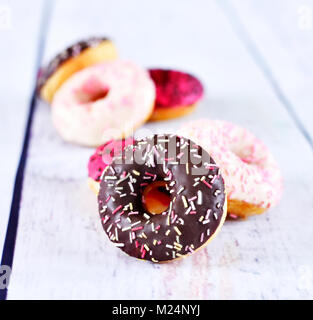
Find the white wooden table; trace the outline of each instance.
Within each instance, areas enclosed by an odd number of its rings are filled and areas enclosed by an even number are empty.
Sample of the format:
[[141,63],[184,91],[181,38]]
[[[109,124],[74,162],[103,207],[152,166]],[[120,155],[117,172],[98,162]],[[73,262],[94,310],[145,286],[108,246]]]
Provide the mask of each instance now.
[[[13,258],[12,274],[7,299],[250,299],[313,299],[313,34],[313,2],[307,0],[295,1],[255,1],[251,0],[231,1],[143,1],[48,1],[32,0],[24,4],[19,1],[2,1],[0,5],[0,34],[2,46],[0,56],[1,134],[0,139],[2,149],[0,191],[0,248],[4,247],[4,256]],[[102,230],[98,216],[96,199],[86,184],[86,165],[92,150],[64,143],[57,135],[51,123],[49,107],[38,100],[33,106],[33,111],[27,121],[37,68],[69,44],[90,35],[106,35],[114,40],[123,58],[131,59],[145,67],[157,66],[183,69],[198,75],[206,86],[206,97],[194,114],[178,120],[144,125],[138,133],[175,131],[184,121],[201,117],[217,118],[233,121],[250,129],[268,145],[281,165],[285,183],[284,195],[280,205],[264,214],[244,221],[227,221],[218,237],[203,250],[184,260],[162,265],[156,265],[131,259],[112,246]],[[19,219],[15,247],[12,235],[13,222],[17,215]],[[24,139],[26,123],[30,124],[30,135]],[[22,147],[27,153],[26,162],[20,159]],[[6,235],[9,216],[11,233]],[[16,176],[19,161],[20,173]]]

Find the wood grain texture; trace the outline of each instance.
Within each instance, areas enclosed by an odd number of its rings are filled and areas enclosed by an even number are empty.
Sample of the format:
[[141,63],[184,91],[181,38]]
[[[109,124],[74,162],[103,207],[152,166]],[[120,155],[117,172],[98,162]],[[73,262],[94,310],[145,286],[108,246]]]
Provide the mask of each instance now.
[[301,122],[305,131],[304,134],[308,134],[310,143],[313,149],[313,110],[312,106],[313,94],[313,63],[312,59],[313,51],[313,0],[301,0],[289,1],[287,6],[284,1],[273,1],[267,0],[260,2],[251,0],[235,1],[229,1],[225,0],[223,5],[232,20],[235,28],[241,28],[245,38],[246,45],[253,46],[258,55],[256,58],[260,60],[260,67],[267,75],[277,93],[285,106],[295,118]]
[[[0,247],[2,251],[6,231],[12,198],[12,194],[16,172],[22,146],[26,121],[35,80],[35,68],[38,43],[39,27],[42,8],[42,1],[35,0],[31,2],[38,10],[29,10],[26,23],[25,13],[28,9],[29,4],[15,1],[2,1],[0,7],[1,14],[0,29],[0,40],[2,44],[0,56],[0,68],[1,72],[0,83],[0,94],[1,98],[0,117],[0,126],[1,130],[0,143],[2,150],[0,173],[1,178],[0,183],[0,192],[1,196],[0,207]],[[8,24],[3,24],[4,15],[8,15]]]
[[[54,12],[45,55],[46,61],[63,47],[79,38],[93,34],[106,34],[115,39],[122,56],[136,61],[143,66],[160,66],[175,67],[195,73],[204,83],[206,88],[206,97],[194,114],[180,119],[157,123],[148,123],[136,132],[137,137],[152,132],[175,132],[184,121],[201,117],[211,117],[233,121],[250,129],[270,147],[281,166],[285,182],[285,190],[281,205],[262,215],[238,222],[226,222],[218,236],[204,249],[184,260],[161,265],[157,265],[132,259],[113,246],[103,232],[98,216],[96,198],[88,188],[86,165],[92,150],[64,143],[57,135],[51,123],[49,107],[41,102],[37,107],[32,132],[32,137],[25,177],[16,250],[8,298],[13,299],[102,299],[267,299],[304,299],[313,298],[312,274],[313,270],[312,246],[313,212],[312,186],[313,170],[313,152],[277,96],[268,80],[242,42],[221,7],[214,2],[198,1],[197,7],[189,1],[160,1],[152,3],[145,1],[116,1],[108,3],[90,1],[58,1]],[[88,23],[82,24],[82,16]]]

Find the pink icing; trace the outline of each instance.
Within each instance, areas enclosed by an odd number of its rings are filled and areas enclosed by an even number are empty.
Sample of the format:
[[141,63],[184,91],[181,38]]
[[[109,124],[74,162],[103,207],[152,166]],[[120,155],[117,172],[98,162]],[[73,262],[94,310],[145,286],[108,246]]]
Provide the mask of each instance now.
[[225,182],[226,189],[229,199],[234,199],[254,204],[261,207],[268,208],[276,205],[280,200],[282,193],[282,176],[278,165],[267,147],[249,131],[239,126],[225,121],[202,119],[187,123],[179,130],[179,134],[191,139],[203,147],[212,157],[219,166],[222,172]]
[[90,157],[88,165],[88,176],[94,180],[99,182],[102,173],[106,166],[111,164],[113,157],[119,155],[125,147],[133,143],[132,137],[127,139],[117,140],[112,140],[104,144],[97,148],[94,154]]
[[99,146],[112,139],[118,140],[125,136],[131,135],[133,131],[149,117],[152,111],[155,99],[155,86],[147,71],[129,61],[115,60],[108,62],[102,63],[90,66],[72,75],[59,89],[54,96],[52,103],[52,117],[53,123],[56,129],[65,141],[76,143],[88,146]]
[[156,87],[156,93],[155,108],[166,108],[171,107],[186,106],[194,104],[202,98],[204,89],[200,81],[195,77],[189,74],[182,72],[173,70],[157,69],[150,69],[149,72],[152,79]]

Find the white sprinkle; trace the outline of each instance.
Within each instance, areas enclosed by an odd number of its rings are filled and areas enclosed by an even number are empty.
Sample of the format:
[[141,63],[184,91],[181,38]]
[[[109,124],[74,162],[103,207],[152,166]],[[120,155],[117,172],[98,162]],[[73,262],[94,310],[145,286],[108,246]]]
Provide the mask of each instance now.
[[202,193],[199,189],[197,193],[198,195],[197,204],[200,205],[202,205]]
[[124,247],[124,243],[115,243],[115,246],[120,247]]
[[181,235],[181,233],[179,229],[177,228],[179,227],[174,226],[174,229],[178,235]]
[[187,200],[186,200],[185,196],[182,196],[182,200],[185,208],[189,207],[188,206]]
[[110,232],[111,229],[113,225],[113,224],[112,222],[108,228],[107,227],[107,232]]
[[148,221],[150,218],[150,216],[146,213],[144,213],[143,215]]
[[131,192],[134,192],[134,188],[131,182],[128,182]]
[[192,210],[194,210],[195,212],[196,209],[193,201],[190,201],[190,203]]
[[184,187],[182,187],[178,190],[177,194],[180,194],[184,189]]

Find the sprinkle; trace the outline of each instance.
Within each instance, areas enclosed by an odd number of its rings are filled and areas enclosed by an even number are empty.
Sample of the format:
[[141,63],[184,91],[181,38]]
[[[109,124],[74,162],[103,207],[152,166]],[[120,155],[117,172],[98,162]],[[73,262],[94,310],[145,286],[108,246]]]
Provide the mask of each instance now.
[[104,213],[106,211],[107,207],[108,206],[103,206],[101,210],[100,209],[100,213]]
[[165,233],[166,237],[167,236],[169,235],[171,230],[169,228]]
[[210,222],[210,219],[206,219],[208,220],[205,220],[201,223],[206,224]]
[[131,192],[134,192],[134,188],[132,183],[130,182],[128,182]]
[[181,235],[181,231],[179,230],[177,226],[174,226],[174,230],[176,231],[178,235]]
[[184,187],[182,187],[178,190],[177,194],[180,194],[184,189]]
[[193,210],[192,211],[191,210],[189,214],[192,215],[197,214],[197,211]]
[[111,218],[107,215],[103,218],[102,223],[104,224]]
[[172,249],[173,249],[173,245],[166,244],[166,247]]
[[185,208],[189,207],[188,206],[188,204],[186,200],[185,196],[182,196],[182,200]]
[[208,219],[211,212],[211,209],[209,209],[208,208],[207,213],[205,217],[205,219]]
[[150,216],[146,213],[144,213],[143,215],[148,221],[150,218]]
[[147,244],[144,244],[144,247],[148,252],[150,249]]
[[130,226],[133,227],[136,225],[141,223],[141,221],[137,221]]
[[109,233],[113,225],[113,223],[111,223],[109,227],[107,229],[107,233]]
[[111,196],[110,194],[105,201],[106,203],[110,200]]
[[120,205],[112,212],[112,216],[113,215],[117,212],[122,208],[122,205]]
[[132,171],[135,175],[140,176],[140,173],[138,171],[134,170],[132,170]]
[[192,210],[196,210],[195,206],[193,201],[190,201],[190,203]]
[[201,180],[205,185],[211,189],[212,189],[212,186],[205,180]]
[[202,222],[204,218],[204,216],[202,216],[199,218],[199,222]]
[[157,240],[155,238],[153,241],[153,245],[156,246],[157,242]]
[[182,152],[178,154],[177,157],[179,159],[185,154]]
[[124,177],[120,179],[120,180],[116,182],[116,186],[117,185],[122,182],[126,180],[130,175],[130,173],[129,173]]
[[190,213],[191,209],[191,207],[190,207],[186,210],[185,214],[188,215]]
[[202,193],[199,189],[197,193],[198,195],[197,204],[200,205],[202,205]]
[[210,234],[210,229],[207,229],[207,236],[211,235]]
[[118,178],[115,176],[105,176],[104,179],[107,180],[114,180]]
[[161,226],[159,225],[154,229],[159,230]]
[[136,231],[143,229],[143,226],[139,226],[137,227],[132,229],[133,232]]
[[187,161],[186,166],[186,173],[189,174],[189,166]]
[[126,227],[122,229],[122,233],[123,232],[127,231],[131,229],[130,225],[129,227]]
[[152,260],[154,262],[159,262],[159,261],[152,257],[151,261]]
[[143,260],[144,256],[145,258],[146,250],[143,250],[141,257]]
[[115,246],[120,247],[124,247],[124,243],[115,243],[114,242]]
[[135,215],[139,213],[138,211],[132,211],[127,214],[129,215]]
[[136,239],[135,244],[136,248],[140,247],[139,246],[139,244],[137,240]]
[[215,219],[217,220],[218,218],[218,216],[216,212],[213,213]]

